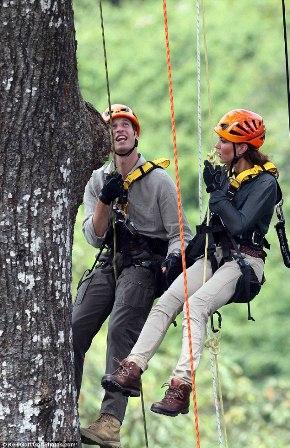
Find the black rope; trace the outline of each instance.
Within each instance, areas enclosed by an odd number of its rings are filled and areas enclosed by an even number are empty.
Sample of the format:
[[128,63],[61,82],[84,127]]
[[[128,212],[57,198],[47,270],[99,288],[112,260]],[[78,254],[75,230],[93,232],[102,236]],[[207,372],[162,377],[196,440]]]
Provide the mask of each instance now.
[[282,0],[282,5],[283,25],[284,42],[285,58],[286,71],[287,89],[288,109],[288,114],[289,132],[290,130],[290,96],[289,77],[289,71],[288,54],[287,35],[287,28],[286,15],[285,4],[285,0]]
[[[104,27],[104,23],[102,5],[102,0],[99,0],[100,16],[101,20],[102,38],[104,57],[106,80],[107,91],[109,111],[110,117],[110,123],[111,137],[113,153],[114,166],[116,170],[116,156],[114,138],[113,134],[112,121],[111,101],[109,80],[108,67],[106,47]],[[145,442],[146,448],[149,448],[148,442],[148,438],[146,420],[143,391],[142,384],[141,382],[141,403],[142,409],[144,430]],[[116,254],[116,225],[114,217],[113,218],[114,244],[114,258],[113,263],[115,278],[117,278],[116,266],[115,262]]]
[[144,403],[144,398],[143,391],[142,380],[140,383],[140,388],[141,402],[143,418],[144,433],[145,439],[145,444],[146,448],[149,448],[148,440],[148,436],[146,420],[145,408]]
[[105,37],[104,22],[102,4],[102,0],[99,0],[100,17],[101,21],[102,36],[102,40],[104,56],[105,71],[106,77],[106,83],[107,91],[108,103],[110,120],[110,124],[111,140],[113,152],[113,161],[115,169],[116,169],[116,160],[115,145],[113,133],[112,122],[111,100],[110,89],[109,79],[108,66],[107,56],[106,45]]
[[[112,149],[113,155],[113,160],[114,168],[116,171],[116,159],[115,144],[113,132],[112,121],[111,101],[110,88],[109,79],[108,66],[105,37],[104,22],[102,4],[102,0],[99,0],[99,4],[101,24],[102,34],[102,39],[104,58],[106,81],[107,92],[108,102],[110,121],[110,132]],[[113,265],[115,280],[117,280],[116,255],[117,240],[116,231],[116,225],[114,213],[112,218],[113,230]]]

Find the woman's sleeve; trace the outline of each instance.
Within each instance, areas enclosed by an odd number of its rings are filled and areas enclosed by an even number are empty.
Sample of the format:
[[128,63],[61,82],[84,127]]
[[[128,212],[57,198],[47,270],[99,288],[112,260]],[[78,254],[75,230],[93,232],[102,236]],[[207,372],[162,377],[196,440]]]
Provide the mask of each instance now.
[[211,211],[219,215],[223,223],[232,235],[238,236],[241,235],[254,227],[256,222],[266,214],[268,215],[273,213],[277,195],[277,183],[275,178],[269,174],[263,174],[259,176],[259,182],[254,182],[253,186],[244,202],[243,206],[238,211],[223,190],[218,190],[211,193],[209,205]]

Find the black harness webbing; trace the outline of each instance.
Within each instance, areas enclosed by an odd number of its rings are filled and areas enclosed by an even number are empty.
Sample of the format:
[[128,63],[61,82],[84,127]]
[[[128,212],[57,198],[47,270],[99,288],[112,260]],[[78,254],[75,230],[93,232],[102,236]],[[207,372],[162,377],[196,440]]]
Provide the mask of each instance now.
[[87,277],[87,276],[91,274],[91,273],[95,268],[105,247],[106,245],[106,241],[104,240],[96,257],[95,258],[93,265],[92,264],[91,268],[85,270],[82,275],[78,283],[77,289],[79,289],[79,288],[83,282]]
[[284,264],[287,268],[290,268],[290,254],[288,242],[286,234],[285,225],[285,221],[283,212],[282,208],[283,200],[283,198],[278,205],[276,207],[276,212],[278,220],[278,222],[275,226],[280,246],[280,248]]
[[285,5],[285,0],[282,0],[282,6],[283,26],[284,45],[285,59],[286,79],[287,94],[288,108],[288,114],[289,132],[290,130],[290,98],[289,77],[289,70],[288,55],[287,34],[286,12]]
[[[242,280],[244,288],[239,288],[239,283],[240,279],[238,279],[236,290],[234,295],[232,299],[228,303],[234,302],[237,303],[241,303],[246,302],[248,309],[248,320],[255,321],[251,314],[250,302],[258,293],[260,291],[261,285],[253,269],[243,256],[234,238],[229,235],[229,237],[234,248],[235,252],[232,257],[237,261],[242,274]],[[253,292],[251,289],[251,284],[255,286]],[[239,289],[242,293],[239,298]]]

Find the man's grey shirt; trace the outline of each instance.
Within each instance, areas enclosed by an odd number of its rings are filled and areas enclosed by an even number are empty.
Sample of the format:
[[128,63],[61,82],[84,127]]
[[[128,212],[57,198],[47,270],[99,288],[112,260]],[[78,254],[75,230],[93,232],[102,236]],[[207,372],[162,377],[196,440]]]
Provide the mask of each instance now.
[[[180,234],[178,216],[177,196],[175,184],[163,168],[156,168],[141,179],[137,180],[129,187],[128,194],[128,213],[129,217],[139,232],[147,237],[158,238],[169,241],[168,254],[172,252],[180,249]],[[99,194],[103,186],[106,175],[110,173],[114,170],[114,166],[112,162],[96,170],[95,170],[86,186],[84,195],[85,217],[83,224],[83,232],[88,243],[95,247],[100,247],[104,239],[105,235],[101,237],[96,236],[93,225],[93,215]],[[193,236],[188,223],[183,213],[185,246]],[[136,164],[130,172],[147,162],[141,154]]]

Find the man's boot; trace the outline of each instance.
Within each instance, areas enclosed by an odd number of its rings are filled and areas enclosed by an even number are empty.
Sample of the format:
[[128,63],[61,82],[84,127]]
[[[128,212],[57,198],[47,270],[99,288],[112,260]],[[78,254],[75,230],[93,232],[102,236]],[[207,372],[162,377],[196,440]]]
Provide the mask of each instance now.
[[104,375],[101,381],[102,387],[107,390],[111,392],[120,392],[124,395],[128,397],[136,397],[140,396],[141,380],[141,375],[142,371],[136,363],[128,361],[125,359],[120,362],[119,366],[116,371],[111,374]]
[[161,401],[153,403],[150,410],[156,413],[174,417],[180,413],[185,414],[189,412],[190,394],[191,390],[191,386],[180,379],[176,377],[170,381],[169,387],[165,393],[165,397]]
[[104,413],[105,414],[100,414],[99,418],[94,422],[87,428],[81,428],[81,441],[86,444],[93,445],[98,445],[103,448],[121,448],[120,441],[120,428],[121,424],[119,420],[112,415]]

